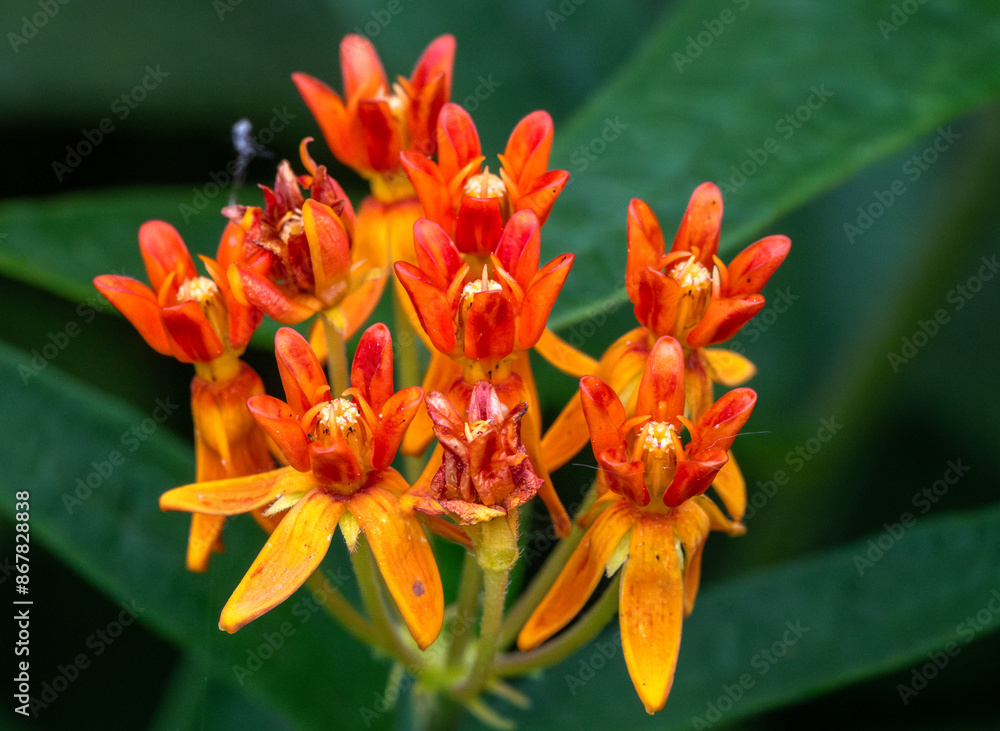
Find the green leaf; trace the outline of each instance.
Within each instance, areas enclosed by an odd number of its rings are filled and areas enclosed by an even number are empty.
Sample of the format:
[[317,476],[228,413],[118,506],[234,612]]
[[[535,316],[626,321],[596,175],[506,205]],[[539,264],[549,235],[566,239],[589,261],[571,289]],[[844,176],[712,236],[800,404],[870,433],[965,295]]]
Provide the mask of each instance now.
[[[169,432],[167,422],[176,417],[185,395],[166,392],[141,413],[62,374],[54,364],[22,386],[18,367],[30,367],[30,355],[0,343],[0,376],[7,385],[0,397],[0,460],[5,466],[2,479],[5,495],[29,491],[31,538],[42,543],[102,591],[134,608],[142,622],[189,653],[190,660],[218,679],[238,686],[293,720],[298,728],[327,728],[339,717],[358,723],[363,706],[373,712],[374,688],[383,688],[388,667],[326,619],[313,598],[303,591],[233,636],[217,630],[219,611],[266,538],[247,515],[229,521],[224,535],[228,552],[213,557],[208,573],[189,574],[183,567],[189,516],[160,512],[157,498],[163,491],[190,481],[193,475],[193,448]],[[343,585],[350,574],[334,549],[323,568],[334,583]],[[383,707],[369,718],[374,729],[388,726],[391,716]],[[2,502],[3,513],[13,519],[14,499]]]
[[[689,0],[668,15],[630,62],[556,133],[550,165],[569,169],[572,180],[555,206],[542,239],[550,254],[569,249],[577,254],[576,264],[549,324],[562,330],[621,305],[626,244],[625,229],[628,200],[638,196],[651,205],[670,241],[693,189],[707,179],[719,183],[724,195],[723,249],[731,249],[764,229],[765,225],[923,134],[995,97],[1000,90],[1000,64],[997,55],[1000,21],[991,2],[927,3],[886,39],[878,23],[893,13],[890,6],[861,1],[795,4],[776,0],[701,1]],[[610,304],[594,300],[617,292]]]
[[[610,627],[592,644],[564,662],[519,685],[534,701],[530,712],[512,714],[525,728],[578,729],[581,717],[593,728],[706,728],[800,701],[849,684],[911,666],[931,683],[936,673],[923,671],[928,655],[948,647],[950,657],[957,657],[969,643],[1000,629],[1000,505],[979,512],[893,523],[883,533],[836,550],[704,589],[691,616],[686,620],[674,685],[664,711],[647,717],[625,670],[617,625]],[[629,698],[630,704],[608,703],[611,698]]]

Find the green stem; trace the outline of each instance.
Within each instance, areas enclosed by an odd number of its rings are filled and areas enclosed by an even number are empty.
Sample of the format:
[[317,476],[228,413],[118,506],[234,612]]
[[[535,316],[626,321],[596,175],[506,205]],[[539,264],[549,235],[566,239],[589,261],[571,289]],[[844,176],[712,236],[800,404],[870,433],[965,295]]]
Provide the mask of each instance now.
[[618,607],[620,571],[598,601],[571,627],[556,638],[527,653],[514,653],[501,656],[495,661],[494,670],[498,676],[509,676],[526,674],[538,669],[551,666],[563,660],[593,640],[614,616]]
[[480,633],[475,661],[466,682],[456,689],[455,695],[469,702],[474,701],[489,682],[497,650],[510,571],[510,569],[483,571],[484,585],[483,612],[480,627]]
[[365,607],[368,611],[371,623],[379,640],[377,645],[412,672],[419,670],[424,666],[423,658],[405,642],[400,635],[382,595],[380,574],[377,564],[363,532],[359,537],[354,550],[351,554],[351,560]]
[[482,586],[482,572],[473,553],[467,552],[464,557],[461,580],[456,601],[456,613],[452,625],[452,632],[445,663],[449,669],[460,663],[469,639],[472,635],[474,629],[480,590]]
[[308,578],[306,583],[315,598],[327,612],[346,629],[349,634],[362,643],[375,646],[380,646],[381,642],[374,628],[343,596],[327,579],[320,571],[316,571]]
[[329,383],[333,397],[337,399],[350,385],[350,381],[345,342],[343,333],[336,325],[333,320],[325,311],[320,314],[324,330],[328,353],[327,362],[327,368]]

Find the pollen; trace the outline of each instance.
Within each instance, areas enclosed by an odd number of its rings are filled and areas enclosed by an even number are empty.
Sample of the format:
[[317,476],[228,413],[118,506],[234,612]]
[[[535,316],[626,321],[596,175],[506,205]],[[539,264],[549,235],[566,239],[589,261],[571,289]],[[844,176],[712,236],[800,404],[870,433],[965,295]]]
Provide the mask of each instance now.
[[202,276],[188,279],[178,288],[177,295],[177,302],[182,303],[188,301],[194,301],[202,303],[219,293],[218,287],[212,279]]
[[672,268],[668,275],[685,288],[696,288],[711,282],[711,274],[708,269],[698,262],[692,256],[687,261],[683,261]]
[[645,427],[644,449],[658,456],[673,450],[675,440],[677,439],[676,433],[672,425],[667,422],[651,422]]
[[335,431],[342,435],[353,433],[360,419],[360,411],[350,400],[339,398],[327,402],[320,410],[318,414],[318,424],[328,432]]
[[486,266],[484,266],[481,278],[473,280],[464,286],[462,293],[462,298],[470,298],[474,295],[486,291],[491,292],[498,291],[502,291],[502,286],[497,282],[489,278]]

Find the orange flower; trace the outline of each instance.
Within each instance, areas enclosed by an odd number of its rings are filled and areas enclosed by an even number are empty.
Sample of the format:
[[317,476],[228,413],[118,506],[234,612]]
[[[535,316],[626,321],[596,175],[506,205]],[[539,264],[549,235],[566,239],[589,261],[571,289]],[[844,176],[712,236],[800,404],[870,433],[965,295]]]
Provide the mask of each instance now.
[[522,443],[520,422],[528,406],[523,402],[510,410],[502,404],[494,387],[488,381],[478,381],[474,387],[470,398],[467,418],[463,418],[444,394],[433,392],[426,395],[426,405],[434,425],[434,431],[444,450],[443,462],[425,489],[414,488],[407,496],[414,508],[433,515],[447,514],[461,524],[469,525],[511,515],[517,508],[535,496],[544,481],[537,475]]
[[398,498],[410,485],[390,466],[405,430],[421,403],[422,391],[416,386],[393,393],[392,345],[388,329],[380,323],[364,331],[355,354],[350,387],[343,396],[334,399],[320,363],[304,338],[289,328],[280,329],[276,338],[276,354],[287,401],[264,395],[252,397],[248,405],[256,421],[281,450],[289,466],[260,475],[185,486],[165,493],[160,500],[161,509],[231,515],[270,505],[269,513],[290,508],[222,611],[219,627],[232,633],[285,600],[309,577],[324,557],[338,523],[352,552],[360,531],[364,531],[392,597],[417,644],[424,649],[438,636],[443,620],[443,588],[431,548],[417,518],[399,511]]
[[[192,412],[195,430],[196,480],[203,481],[258,473],[273,468],[265,436],[257,427],[246,408],[247,398],[264,392],[263,383],[255,371],[239,359],[263,315],[255,308],[237,301],[224,272],[239,257],[244,243],[244,233],[236,224],[228,224],[221,239],[216,260],[201,256],[211,278],[200,276],[181,237],[173,227],[161,221],[149,221],[139,231],[140,248],[152,288],[126,276],[102,275],[94,280],[95,286],[136,328],[150,346],[161,353],[195,365],[196,374],[191,383]],[[195,513],[192,520],[186,566],[193,571],[205,571],[211,552],[223,550],[220,538],[225,518]],[[267,529],[272,522],[258,514],[254,517]]]
[[[702,548],[712,527],[738,535],[743,526],[729,522],[712,502],[702,495],[726,460],[729,447],[749,417],[757,397],[750,388],[736,389],[721,397],[695,424],[684,418],[684,362],[682,346],[669,335],[656,341],[645,366],[637,393],[637,416],[630,418],[615,392],[604,382],[592,376],[581,379],[582,400],[595,455],[607,478],[608,492],[601,496],[586,518],[593,521],[555,583],[520,631],[518,647],[529,651],[561,629],[582,609],[605,571],[609,577],[623,565],[619,601],[619,618],[625,662],[638,694],[649,714],[662,709],[672,684],[680,642],[682,619],[692,611],[699,583]],[[690,434],[685,446],[679,436],[683,426]]]
[[352,34],[344,37],[339,48],[344,87],[344,99],[324,83],[304,73],[294,73],[292,78],[305,102],[316,119],[334,156],[372,182],[376,196],[384,200],[393,185],[401,183],[408,188],[400,173],[400,151],[419,150],[431,156],[435,151],[434,126],[441,108],[450,95],[456,39],[450,35],[442,35],[431,42],[417,63],[409,80],[400,77],[390,89],[384,69],[372,44],[364,37]]
[[546,111],[536,111],[521,120],[512,133],[500,161],[499,176],[480,169],[484,158],[476,128],[468,113],[460,105],[449,103],[442,108],[437,125],[437,163],[418,150],[401,153],[402,162],[423,206],[425,217],[442,226],[463,253],[476,255],[485,261],[494,250],[505,223],[518,211],[531,210],[542,225],[569,178],[568,172],[561,170],[547,171],[553,136],[552,119]]
[[[325,166],[317,166],[306,150],[309,137],[300,146],[301,159],[310,174],[296,178],[286,160],[279,166],[274,190],[264,187],[265,207],[230,206],[222,212],[240,222],[247,235],[245,261],[236,263],[228,272],[236,297],[255,306],[283,325],[298,324],[320,311],[329,315],[345,337],[350,337],[364,322],[377,304],[385,283],[388,248],[384,243],[366,250],[351,244],[355,213],[340,185],[327,174]],[[310,186],[312,198],[305,199],[299,186]]]
[[[602,357],[594,374],[606,381],[621,397],[628,414],[635,413],[636,388],[644,365],[656,339],[667,334],[678,339],[685,354],[685,414],[697,420],[712,404],[712,382],[731,387],[744,383],[756,373],[752,362],[734,351],[708,347],[733,337],[765,304],[761,290],[789,252],[791,243],[786,236],[769,236],[753,244],[737,255],[728,267],[716,256],[722,215],[721,191],[713,183],[703,183],[694,191],[669,253],[666,249],[664,235],[655,216],[644,202],[633,198],[628,210],[628,257],[625,286],[640,326],[617,339]],[[587,436],[580,398],[573,397],[542,440],[544,453],[551,470],[562,465],[586,443]],[[741,520],[746,504],[745,483],[734,460],[730,459],[716,477],[715,487],[734,520]]]
[[[568,531],[569,521],[541,461],[538,397],[526,352],[542,338],[549,313],[573,263],[573,254],[563,254],[539,269],[540,223],[533,212],[523,209],[509,219],[495,248],[480,271],[472,272],[452,240],[439,225],[424,218],[413,228],[418,266],[396,261],[395,270],[399,281],[410,296],[421,325],[437,351],[445,357],[434,357],[425,379],[425,390],[443,391],[462,415],[468,412],[473,384],[484,379],[495,386],[501,402],[510,410],[522,402],[527,404],[525,443],[529,457],[546,482],[541,494],[561,534]],[[433,436],[428,422],[415,424],[403,447],[405,453],[422,453]]]

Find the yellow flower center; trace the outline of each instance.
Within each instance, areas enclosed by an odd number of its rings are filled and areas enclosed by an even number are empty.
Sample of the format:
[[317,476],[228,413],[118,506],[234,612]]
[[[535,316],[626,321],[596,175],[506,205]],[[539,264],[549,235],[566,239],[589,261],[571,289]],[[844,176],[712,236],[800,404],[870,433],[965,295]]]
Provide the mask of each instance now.
[[673,480],[676,473],[678,453],[682,452],[683,448],[676,430],[669,422],[647,422],[638,435],[634,451],[634,458],[641,459],[644,464],[644,481],[650,492],[650,506],[662,506],[662,499],[664,492]]
[[712,273],[692,255],[676,265],[667,274],[680,285],[682,290],[678,304],[675,322],[675,333],[682,343],[687,335],[702,319],[711,301],[712,293]]
[[317,415],[318,434],[314,434],[315,440],[320,441],[323,436],[347,438],[355,433],[358,429],[360,417],[360,413],[356,406],[348,399],[338,398],[328,402],[321,407]]
[[467,180],[463,189],[465,194],[477,198],[504,198],[507,194],[507,188],[503,181],[500,177],[489,172],[488,165],[483,172],[473,176]]
[[216,295],[219,291],[217,286],[213,280],[207,277],[200,276],[188,279],[178,288],[177,295],[178,304],[188,301],[195,301],[203,305],[209,299]]

